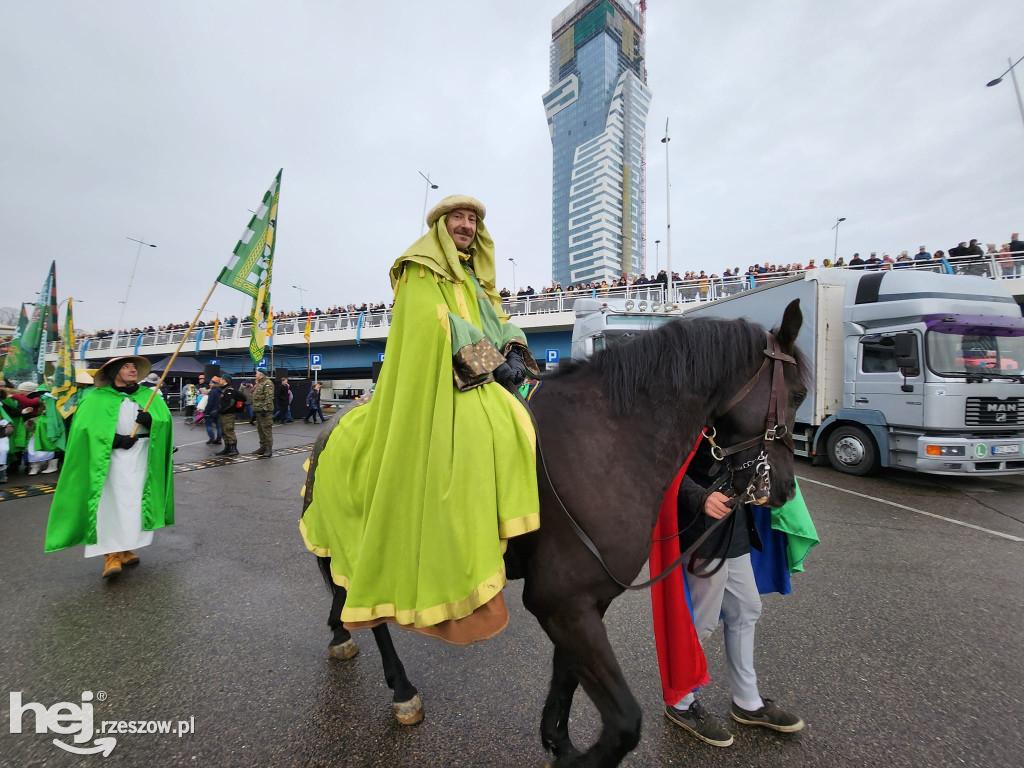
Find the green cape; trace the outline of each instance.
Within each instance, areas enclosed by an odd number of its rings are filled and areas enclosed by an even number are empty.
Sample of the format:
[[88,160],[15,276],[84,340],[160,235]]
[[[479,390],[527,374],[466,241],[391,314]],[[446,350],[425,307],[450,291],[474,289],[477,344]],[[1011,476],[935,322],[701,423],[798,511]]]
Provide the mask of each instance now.
[[21,453],[27,449],[28,438],[26,433],[26,429],[24,417],[20,415],[21,409],[20,404],[12,398],[5,398],[1,401],[10,407],[10,412],[5,411],[5,416],[14,428],[13,432],[9,437],[9,455]]
[[66,432],[64,420],[59,411],[56,398],[47,392],[42,398],[44,405],[44,415],[37,420],[35,433],[37,450],[46,451],[64,451],[66,447]]
[[341,619],[355,622],[393,616],[399,623],[424,627],[467,616],[500,592],[505,583],[502,540],[526,533],[540,526],[533,428],[527,413],[508,391],[482,374],[462,390],[453,384],[453,355],[487,337],[499,350],[509,338],[525,344],[525,336],[514,326],[500,322],[490,297],[464,269],[460,280],[449,280],[450,269],[431,269],[422,257],[399,260],[392,272],[396,288],[396,301],[383,365],[372,400],[347,412],[330,436],[317,461],[311,502],[299,524],[307,548],[319,556],[330,556],[333,579],[349,591]]
[[[96,525],[98,505],[109,466],[113,440],[121,403],[128,396],[143,408],[153,391],[141,386],[130,396],[105,385],[97,388],[81,401],[75,413],[67,443],[66,456],[51,506],[46,532],[45,551],[49,552],[97,542]],[[173,435],[171,415],[164,401],[158,395],[148,410],[153,419],[149,440],[148,470],[142,498],[142,530],[154,530],[174,523],[173,471],[171,458]]]

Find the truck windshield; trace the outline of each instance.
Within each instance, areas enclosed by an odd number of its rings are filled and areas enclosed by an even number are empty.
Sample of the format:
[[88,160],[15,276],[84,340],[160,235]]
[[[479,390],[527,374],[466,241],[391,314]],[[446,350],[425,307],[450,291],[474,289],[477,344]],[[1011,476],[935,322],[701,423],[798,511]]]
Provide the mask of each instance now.
[[998,334],[998,329],[989,334],[964,334],[929,331],[926,336],[928,366],[937,374],[955,376],[984,375],[988,373],[1017,375],[1024,372],[1024,336],[1006,336]]

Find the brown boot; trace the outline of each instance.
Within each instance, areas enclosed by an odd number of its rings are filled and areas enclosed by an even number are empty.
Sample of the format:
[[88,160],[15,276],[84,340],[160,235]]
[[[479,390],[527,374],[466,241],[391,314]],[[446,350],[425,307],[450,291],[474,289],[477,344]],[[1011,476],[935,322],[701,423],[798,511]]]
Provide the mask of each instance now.
[[131,551],[124,551],[119,553],[118,553],[121,564],[125,566],[134,566],[139,564],[140,560],[138,555]]
[[108,578],[121,573],[122,569],[120,560],[119,553],[109,553],[105,555],[104,568],[102,575],[103,578]]

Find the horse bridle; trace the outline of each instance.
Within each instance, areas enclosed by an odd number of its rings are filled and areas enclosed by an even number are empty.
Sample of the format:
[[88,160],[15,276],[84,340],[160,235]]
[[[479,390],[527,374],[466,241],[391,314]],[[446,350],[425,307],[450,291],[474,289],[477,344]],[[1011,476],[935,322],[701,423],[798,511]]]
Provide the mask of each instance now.
[[[785,407],[779,405],[779,395],[784,384],[783,363],[796,364],[795,358],[782,352],[774,335],[768,332],[768,345],[764,352],[766,358],[757,372],[728,402],[716,418],[726,415],[748,396],[770,365],[774,365],[765,434],[724,449],[714,443],[715,429],[708,435],[705,429],[702,433],[712,446],[712,455],[719,463],[740,452],[762,443],[762,452],[755,461],[763,465],[763,500],[753,503],[765,503],[770,492],[770,466],[767,455],[769,442],[779,439],[793,452],[794,446],[784,423]],[[534,427],[539,465],[555,499],[563,511],[571,528],[581,542],[597,560],[614,583],[626,590],[642,590],[660,582],[702,546],[726,518],[721,518],[707,528],[694,543],[658,575],[640,584],[631,584],[621,581],[613,574],[596,545],[575,520],[560,497],[549,474],[541,444],[539,427],[529,405],[515,387],[509,387],[509,392],[523,405]],[[744,494],[752,498],[761,469],[760,465]],[[751,461],[734,468],[729,461],[728,476],[730,483],[735,470],[749,468]]]
[[[743,503],[766,504],[771,491],[769,445],[779,439],[791,453],[795,453],[794,441],[785,423],[786,417],[785,403],[782,396],[784,385],[784,364],[796,365],[796,359],[791,355],[784,353],[774,335],[767,331],[767,345],[764,351],[765,359],[756,373],[733,396],[712,419],[712,424],[739,406],[750,394],[771,367],[771,387],[766,418],[765,431],[749,439],[727,447],[722,447],[715,442],[717,431],[713,425],[703,430],[702,435],[711,444],[711,453],[715,461],[710,474],[717,477],[712,487],[716,490],[723,487],[733,485],[735,473],[755,466],[755,471],[740,498]],[[732,456],[758,446],[762,449],[757,457],[738,465],[733,465]],[[726,465],[724,471],[719,474],[719,468],[724,461]]]

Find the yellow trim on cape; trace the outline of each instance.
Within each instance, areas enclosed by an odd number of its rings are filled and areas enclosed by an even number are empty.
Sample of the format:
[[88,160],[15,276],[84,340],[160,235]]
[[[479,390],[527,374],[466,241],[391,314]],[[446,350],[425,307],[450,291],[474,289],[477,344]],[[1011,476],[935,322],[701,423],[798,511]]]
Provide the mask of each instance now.
[[[305,523],[303,518],[300,518],[299,523],[300,532],[307,549],[318,557],[331,557],[329,548],[320,547],[311,543],[308,538]],[[347,587],[347,583],[341,586]]]
[[445,329],[446,339],[450,345],[452,340],[448,305],[439,303],[436,307],[439,321]]
[[528,533],[539,529],[540,525],[540,513],[533,513],[517,518],[499,522],[499,536],[504,540]]
[[532,421],[516,397],[503,386],[497,385],[504,395],[512,401],[515,417],[518,424],[528,436],[535,455],[536,453],[536,436]]
[[[422,627],[433,626],[444,621],[464,618],[496,596],[503,588],[506,582],[504,564],[498,571],[475,588],[465,597],[456,601],[431,607],[420,611],[412,609],[398,610],[394,604],[382,604],[367,608],[343,608],[341,617],[342,621],[360,622],[392,617],[399,623]],[[339,578],[348,581],[332,570],[332,577],[340,584]]]

